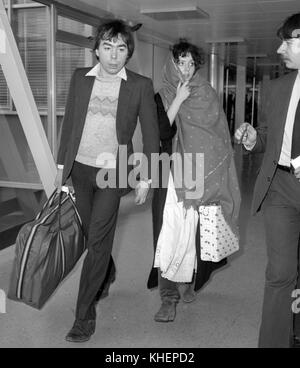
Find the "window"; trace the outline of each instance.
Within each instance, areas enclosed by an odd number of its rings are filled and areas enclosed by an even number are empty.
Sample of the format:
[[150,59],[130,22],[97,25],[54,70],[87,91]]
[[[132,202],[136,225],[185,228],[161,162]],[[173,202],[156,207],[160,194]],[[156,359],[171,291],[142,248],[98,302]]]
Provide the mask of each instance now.
[[59,15],[58,18],[58,30],[65,32],[67,34],[65,42],[57,42],[56,56],[57,90],[57,109],[62,110],[65,106],[71,77],[75,69],[80,67],[91,66],[93,61],[92,58],[92,52],[84,47],[86,46],[81,44],[81,37],[83,40],[93,35],[94,30],[93,27],[84,23]]
[[8,109],[9,107],[9,97],[8,88],[6,82],[1,66],[0,67],[0,108]]
[[46,7],[39,8],[14,9],[14,16],[13,27],[18,46],[34,97],[37,105],[39,109],[47,109],[47,96],[48,92],[47,75],[47,20]]
[[[93,35],[94,29],[91,24],[96,25],[99,18],[82,13],[64,6],[58,2],[53,2],[53,7],[47,6],[50,2],[22,0],[1,0],[5,4],[11,25],[35,101],[40,113],[42,123],[49,141],[50,147],[55,157],[58,138],[55,134],[59,133],[69,87],[71,76],[75,68],[87,66],[91,66],[93,62],[93,54],[88,37]],[[1,225],[5,223],[8,227],[0,227],[0,231],[31,220],[34,216],[43,200],[41,180],[35,163],[38,156],[34,150],[35,157],[33,157],[32,150],[28,143],[28,136],[25,135],[21,120],[13,104],[4,75],[0,65],[0,198],[0,208],[2,203],[12,198],[16,204],[12,212],[6,213],[5,206],[1,214]],[[51,41],[55,39],[55,31],[49,21],[55,18],[58,23],[58,31],[56,35],[56,63],[52,64],[53,58]],[[53,77],[56,77],[57,92],[51,90]],[[30,138],[30,144],[34,146],[36,142]],[[15,219],[15,211],[20,218]],[[57,106],[56,114],[53,110]]]
[[13,3],[16,4],[22,4],[35,3],[35,1],[27,0],[14,0]]
[[69,88],[69,84],[73,73],[76,68],[85,66],[85,50],[80,47],[64,43],[57,42],[57,57],[56,62],[57,82],[57,109],[64,109],[66,102],[68,92]]
[[73,20],[62,16],[58,16],[58,29],[64,31],[82,36],[87,37],[91,36],[93,31],[92,27],[78,21]]
[[[43,110],[47,109],[47,26],[47,8],[44,6],[33,1],[22,0],[12,2],[13,9],[11,22],[17,43],[35,100],[39,109]],[[0,67],[0,108],[7,110],[11,109],[12,103],[4,76]],[[22,8],[19,4],[29,4],[34,3],[39,7],[28,7]],[[7,0],[5,5],[9,6],[9,0]],[[19,6],[14,8],[14,5]]]

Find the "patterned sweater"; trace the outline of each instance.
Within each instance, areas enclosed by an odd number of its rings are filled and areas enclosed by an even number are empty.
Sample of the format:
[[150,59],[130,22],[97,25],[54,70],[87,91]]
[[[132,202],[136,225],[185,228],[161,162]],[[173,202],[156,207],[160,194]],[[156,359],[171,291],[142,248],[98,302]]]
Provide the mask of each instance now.
[[115,168],[118,145],[116,130],[116,118],[121,79],[119,76],[109,77],[98,77],[95,80],[94,86],[92,92],[82,136],[76,159],[77,161],[86,165],[96,167]]

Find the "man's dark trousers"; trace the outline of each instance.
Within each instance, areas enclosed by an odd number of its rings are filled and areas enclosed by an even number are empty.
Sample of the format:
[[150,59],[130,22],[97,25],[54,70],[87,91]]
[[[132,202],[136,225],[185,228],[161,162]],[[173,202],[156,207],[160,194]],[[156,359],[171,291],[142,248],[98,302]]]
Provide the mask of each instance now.
[[292,292],[296,288],[298,269],[298,245],[300,230],[300,183],[296,177],[291,173],[277,169],[266,198],[263,204],[263,210],[265,226],[268,260],[263,308],[262,320],[259,339],[259,347],[264,348],[286,348],[290,347],[293,331],[293,319],[292,304],[295,299],[292,298]]
[[100,289],[103,289],[103,284],[110,276],[108,272],[114,273],[115,271],[111,255],[116,225],[120,201],[119,190],[112,188],[100,189],[97,185],[97,175],[100,169],[81,164],[75,161],[71,174],[73,184],[76,198],[76,204],[85,228],[88,233],[87,246],[88,252],[84,261],[81,276],[76,312],[76,319],[85,320],[92,320],[96,318],[96,309],[95,307],[96,297]]

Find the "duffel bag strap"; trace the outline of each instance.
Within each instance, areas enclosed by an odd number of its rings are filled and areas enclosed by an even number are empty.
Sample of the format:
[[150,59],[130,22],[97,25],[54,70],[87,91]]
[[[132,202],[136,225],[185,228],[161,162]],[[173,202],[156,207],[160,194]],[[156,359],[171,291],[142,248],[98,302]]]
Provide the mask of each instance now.
[[45,203],[41,211],[40,211],[36,217],[36,220],[40,219],[40,218],[46,209],[51,207],[52,206],[57,194],[57,189],[54,190],[54,191]]
[[70,188],[66,186],[63,186],[61,191],[59,194],[59,199],[58,206],[59,204],[58,212],[58,216],[59,226],[61,229],[61,221],[60,223],[61,215],[61,207],[63,202],[62,198],[62,194],[63,192],[67,194],[67,196],[71,202],[73,206],[74,210],[80,225],[82,228],[82,221],[78,211],[75,203],[75,199],[74,192],[70,190]]
[[[70,199],[79,222],[82,227],[82,221],[79,213],[76,206],[75,199],[75,195],[74,188],[66,186],[62,186],[62,192],[65,192],[69,198]],[[61,197],[59,202],[60,204],[61,206]]]

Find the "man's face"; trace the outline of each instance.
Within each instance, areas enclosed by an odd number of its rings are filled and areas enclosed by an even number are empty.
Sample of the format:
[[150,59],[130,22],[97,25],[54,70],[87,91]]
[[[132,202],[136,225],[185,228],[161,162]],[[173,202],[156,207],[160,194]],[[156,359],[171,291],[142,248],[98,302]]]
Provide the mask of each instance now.
[[291,39],[283,40],[281,46],[278,48],[277,53],[280,54],[287,68],[292,69],[300,69],[300,38],[289,38]]
[[178,59],[177,65],[183,76],[185,81],[190,81],[193,76],[195,72],[195,63],[190,53],[188,53],[185,57],[179,56],[179,61]]
[[101,40],[99,47],[96,51],[96,54],[98,57],[104,73],[111,75],[115,75],[123,68],[126,63],[128,55],[128,49],[126,44],[123,40],[120,35],[118,37],[110,40]]

